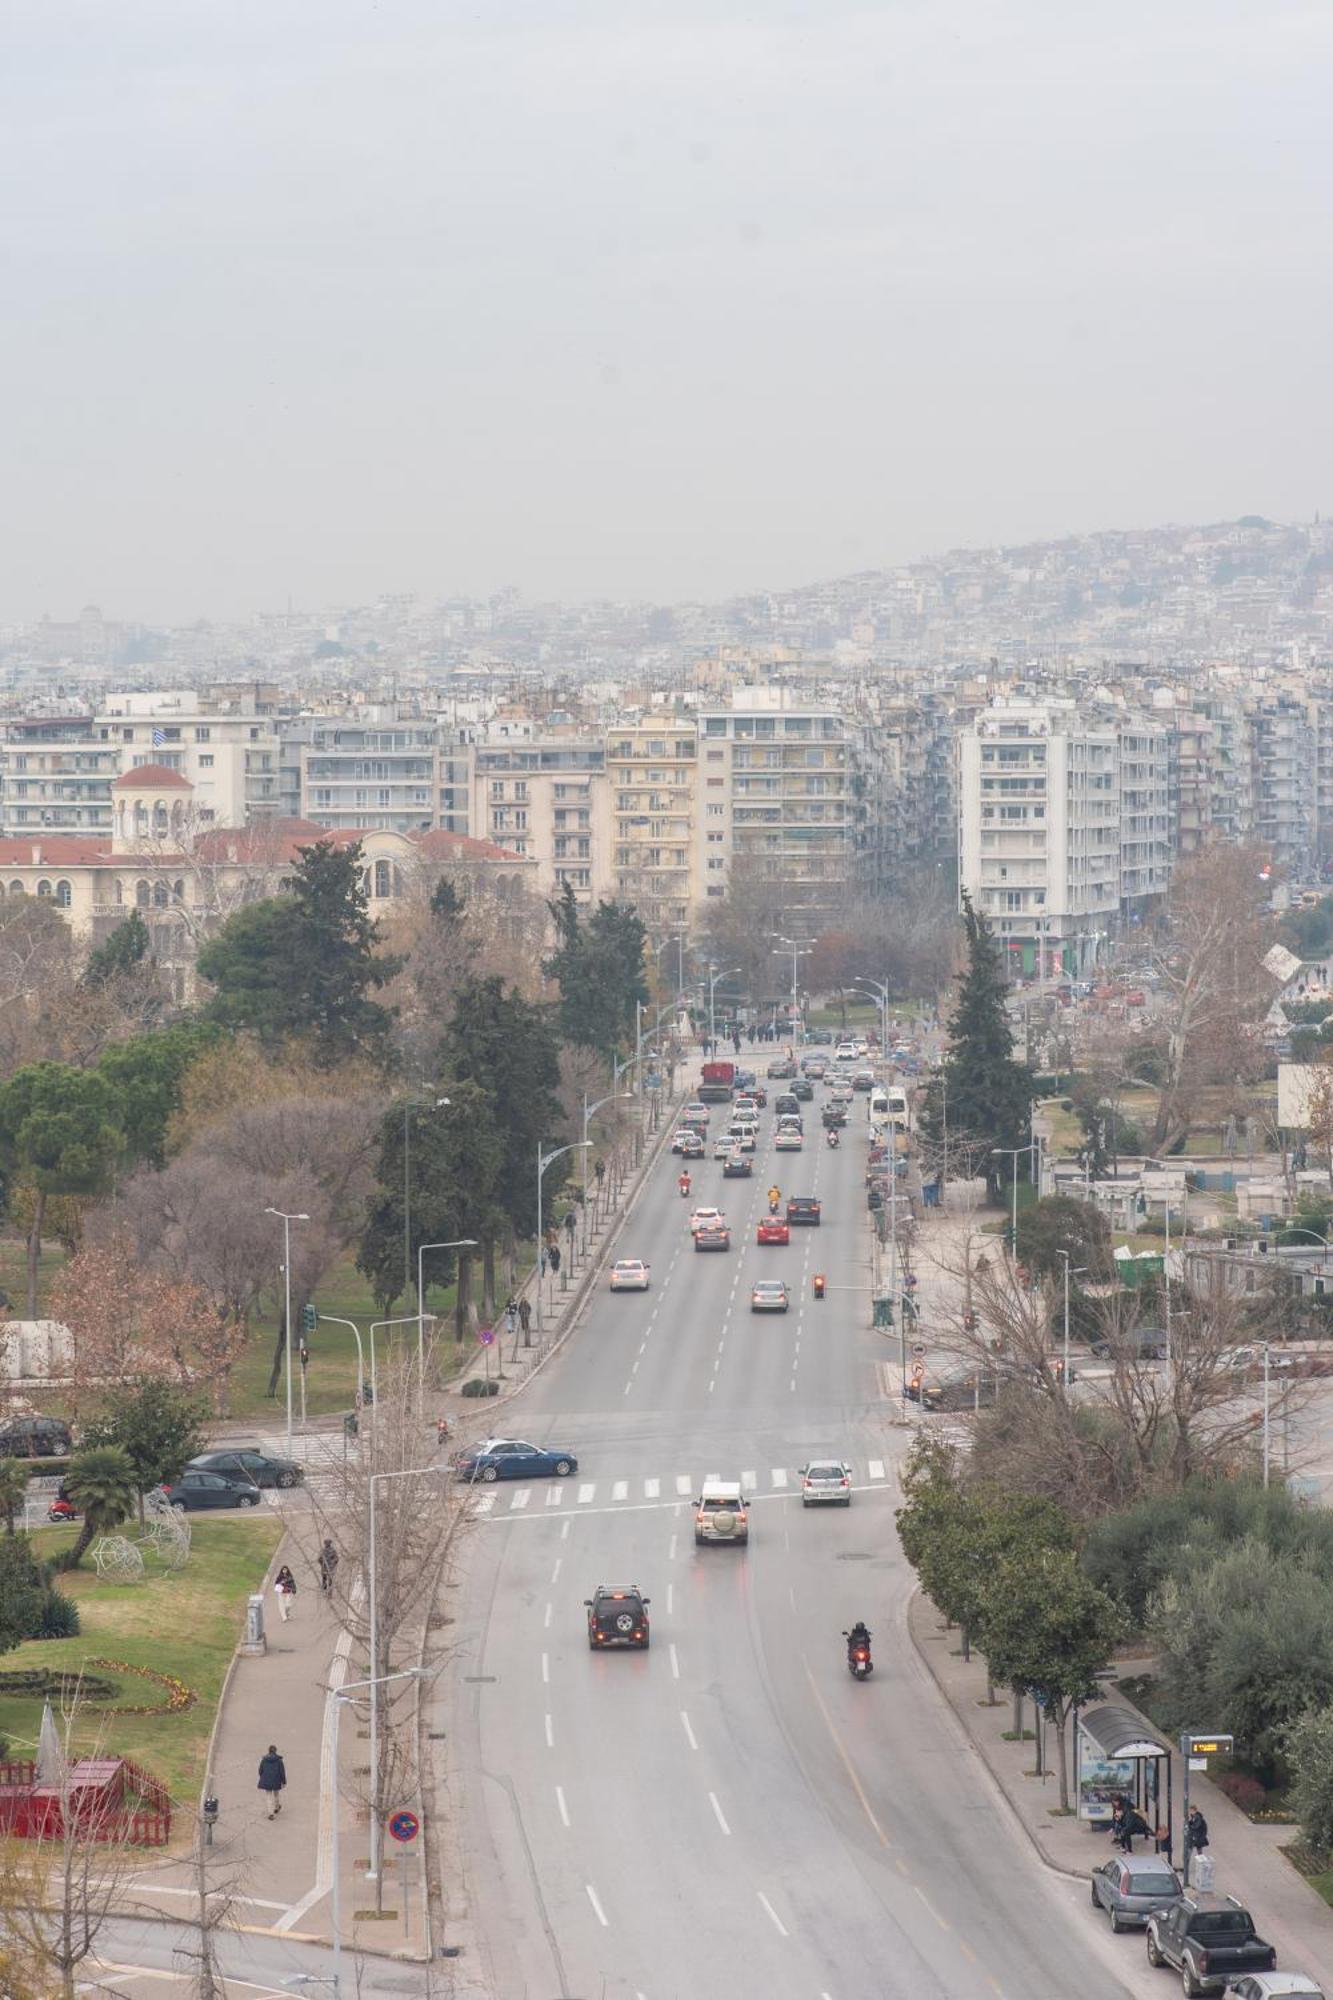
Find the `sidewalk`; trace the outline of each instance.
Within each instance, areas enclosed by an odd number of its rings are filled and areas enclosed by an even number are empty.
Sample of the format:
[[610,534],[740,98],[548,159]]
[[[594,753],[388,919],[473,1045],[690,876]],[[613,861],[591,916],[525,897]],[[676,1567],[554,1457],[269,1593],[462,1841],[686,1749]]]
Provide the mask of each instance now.
[[[986,1704],[986,1675],[983,1660],[961,1661],[957,1628],[945,1629],[932,1603],[918,1589],[909,1604],[908,1629],[914,1645],[1026,1835],[1048,1867],[1086,1883],[1089,1871],[1111,1852],[1109,1837],[1074,1818],[1052,1816],[1059,1804],[1058,1776],[1032,1777],[1035,1744],[1005,1742],[1003,1733],[1012,1727],[1012,1700],[1003,1697],[993,1709]],[[1250,1909],[1259,1932],[1276,1946],[1280,1969],[1310,1973],[1333,1992],[1333,1911],[1279,1851],[1298,1834],[1294,1826],[1255,1825],[1197,1771],[1190,1776],[1190,1802],[1199,1804],[1207,1819],[1219,1893],[1236,1895]],[[1172,1787],[1178,1823],[1184,1779],[1179,1758],[1173,1758]],[[1106,1700],[1138,1713],[1122,1695],[1109,1689]],[[1047,1762],[1058,1754],[1053,1731],[1047,1731]],[[1032,1728],[1031,1703],[1025,1705],[1025,1728]],[[1179,1828],[1176,1824],[1176,1854],[1179,1861]]]

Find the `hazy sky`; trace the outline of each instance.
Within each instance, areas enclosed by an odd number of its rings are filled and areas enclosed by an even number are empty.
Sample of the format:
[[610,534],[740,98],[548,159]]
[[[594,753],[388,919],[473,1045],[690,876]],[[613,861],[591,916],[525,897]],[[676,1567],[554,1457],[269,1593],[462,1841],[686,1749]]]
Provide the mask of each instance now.
[[1299,518],[1331,504],[1333,10],[1325,0],[1008,0],[868,0],[476,0],[5,0],[0,9],[0,451],[0,621],[100,603],[109,616],[173,619],[362,600],[383,591],[690,597],[791,584],[971,543],[1256,511]]

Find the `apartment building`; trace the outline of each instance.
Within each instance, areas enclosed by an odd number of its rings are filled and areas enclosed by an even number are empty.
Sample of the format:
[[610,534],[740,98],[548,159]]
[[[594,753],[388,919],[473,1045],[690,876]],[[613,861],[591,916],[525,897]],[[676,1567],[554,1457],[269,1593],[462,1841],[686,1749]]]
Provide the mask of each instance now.
[[694,719],[665,715],[643,718],[610,730],[606,742],[606,766],[613,824],[613,894],[619,899],[634,904],[654,941],[685,929],[699,896],[695,872],[698,763],[698,734]]
[[1120,847],[1120,914],[1122,922],[1131,925],[1148,920],[1158,911],[1169,887],[1173,854],[1172,789],[1171,781],[1173,741],[1170,729],[1158,721],[1141,717],[1125,719],[1117,729]]
[[1315,726],[1308,701],[1293,695],[1278,694],[1258,699],[1251,708],[1250,725],[1254,804],[1254,833],[1275,864],[1289,871],[1296,879],[1309,879],[1318,847],[1316,816],[1317,747]]
[[329,717],[303,717],[282,729],[283,810],[333,831],[370,826],[408,834],[438,825],[439,771],[438,727],[434,721],[402,718],[394,708],[370,708]]
[[791,912],[805,912],[812,923],[838,907],[845,895],[853,860],[848,725],[837,709],[803,702],[796,691],[782,686],[737,690],[729,708],[704,708],[699,715],[699,809],[695,837],[696,875],[705,901],[723,895],[732,866],[744,862],[783,882]]
[[533,860],[537,888],[546,895],[559,894],[568,882],[580,904],[615,894],[612,860],[613,828],[607,777],[605,740],[571,734],[530,736],[518,733],[477,742],[472,747],[471,822],[475,835]]
[[150,765],[178,772],[192,787],[192,810],[200,824],[236,827],[254,818],[274,815],[278,809],[278,739],[274,690],[247,685],[238,690],[219,689],[205,694],[189,690],[134,691],[108,695],[96,718],[97,740],[116,749],[122,774]]
[[69,834],[109,834],[112,823],[111,785],[121,771],[120,748],[101,738],[91,717],[43,715],[0,721],[0,835],[21,835],[35,831]]
[[1005,703],[982,711],[959,741],[960,883],[997,933],[1015,979],[1085,973],[1095,962],[1101,940],[1112,930],[1120,913],[1120,867],[1118,746],[1115,726],[1089,724],[1072,704]]

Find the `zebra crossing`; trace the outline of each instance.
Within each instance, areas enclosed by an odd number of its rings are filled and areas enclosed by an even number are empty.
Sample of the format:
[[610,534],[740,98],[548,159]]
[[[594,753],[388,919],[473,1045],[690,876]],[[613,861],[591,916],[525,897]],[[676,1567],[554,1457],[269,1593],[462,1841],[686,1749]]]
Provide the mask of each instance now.
[[[620,1507],[631,1509],[677,1506],[699,1494],[701,1478],[683,1473],[666,1482],[659,1476],[647,1476],[635,1481],[627,1479],[554,1481],[545,1487],[542,1511],[557,1510],[577,1514],[580,1509],[599,1511]],[[530,1513],[534,1508],[534,1495],[544,1489],[518,1485],[511,1490],[491,1488],[476,1495],[471,1504],[474,1515],[503,1517]],[[770,1467],[764,1482],[755,1469],[744,1469],[739,1476],[743,1491],[753,1499],[792,1497],[800,1490],[799,1474],[794,1468]],[[889,1474],[884,1460],[870,1457],[861,1468],[852,1467],[852,1487],[867,1490],[888,1486]],[[712,1480],[736,1476],[724,1471],[709,1470],[702,1478]]]

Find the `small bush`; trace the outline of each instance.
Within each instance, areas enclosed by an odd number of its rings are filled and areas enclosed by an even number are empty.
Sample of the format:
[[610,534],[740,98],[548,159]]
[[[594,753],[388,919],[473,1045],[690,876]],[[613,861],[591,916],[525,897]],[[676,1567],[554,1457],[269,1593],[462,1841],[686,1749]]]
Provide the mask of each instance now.
[[1237,1808],[1249,1816],[1261,1810],[1267,1801],[1267,1792],[1260,1782],[1244,1773],[1233,1771],[1223,1775],[1219,1781],[1219,1787]]
[[79,1608],[76,1602],[62,1593],[52,1589],[45,1593],[42,1601],[40,1627],[34,1636],[41,1639],[56,1639],[79,1635],[81,1629]]
[[473,1377],[466,1381],[462,1386],[461,1393],[464,1397],[484,1397],[498,1394],[499,1384],[495,1379]]

